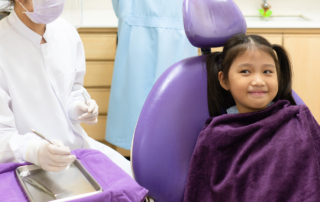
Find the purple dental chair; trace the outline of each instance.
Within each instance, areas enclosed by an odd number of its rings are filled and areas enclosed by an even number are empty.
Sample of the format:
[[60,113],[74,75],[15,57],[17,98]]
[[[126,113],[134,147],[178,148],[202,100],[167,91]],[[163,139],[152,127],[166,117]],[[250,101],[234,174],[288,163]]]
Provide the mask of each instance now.
[[[205,55],[185,59],[173,65],[164,72],[154,85],[142,109],[134,134],[132,149],[132,165],[135,179],[142,186],[149,190],[148,196],[152,197],[156,202],[179,202],[183,201],[183,196],[186,183],[190,160],[200,131],[209,117],[207,102],[207,84],[205,63],[203,63]],[[184,0],[183,8],[185,32],[192,45],[201,49],[203,55],[211,53],[210,48],[223,46],[226,41],[231,37],[237,34],[246,32],[246,22],[240,10],[232,0]],[[294,93],[294,98],[298,104],[303,104],[303,101]]]

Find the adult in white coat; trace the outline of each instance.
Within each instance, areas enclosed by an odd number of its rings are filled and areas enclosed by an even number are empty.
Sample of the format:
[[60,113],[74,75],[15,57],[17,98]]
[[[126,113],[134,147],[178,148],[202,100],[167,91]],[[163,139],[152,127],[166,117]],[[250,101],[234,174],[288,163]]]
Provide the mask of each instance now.
[[[37,2],[42,0],[33,0],[33,4],[28,0],[10,0],[14,5],[14,11],[7,17],[0,21],[0,163],[13,162],[30,162],[42,166],[43,169],[51,171],[61,171],[76,158],[72,155],[68,155],[71,149],[90,148],[100,150],[131,176],[130,163],[117,152],[87,136],[86,132],[82,128],[79,123],[84,122],[91,124],[97,123],[98,107],[95,101],[91,99],[83,85],[83,81],[85,73],[85,56],[82,42],[75,28],[61,18],[47,24],[52,18],[52,13],[44,7],[38,6]],[[49,139],[60,140],[56,142],[60,147],[49,144],[31,132],[31,128],[43,134]],[[63,6],[64,0],[49,1]],[[83,94],[89,98],[89,107],[84,101]],[[33,12],[35,7],[38,13],[24,13],[27,11]],[[55,12],[61,8],[55,7]],[[46,13],[51,15],[45,17]]]

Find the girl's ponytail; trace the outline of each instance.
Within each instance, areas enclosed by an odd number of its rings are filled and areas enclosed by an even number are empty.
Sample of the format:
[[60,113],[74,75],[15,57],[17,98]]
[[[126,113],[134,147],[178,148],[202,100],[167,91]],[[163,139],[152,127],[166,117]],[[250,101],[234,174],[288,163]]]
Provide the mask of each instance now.
[[206,61],[207,77],[207,97],[209,113],[211,117],[217,116],[222,114],[222,108],[220,107],[225,107],[225,99],[229,97],[231,95],[226,90],[221,87],[218,77],[220,70],[221,72],[222,52],[214,52],[208,56]]
[[273,50],[276,52],[278,60],[278,70],[279,68],[278,75],[279,86],[278,95],[275,97],[278,99],[284,99],[290,101],[291,105],[296,105],[296,103],[293,98],[292,93],[292,70],[290,61],[287,52],[281,47],[283,46],[276,45],[272,45]]

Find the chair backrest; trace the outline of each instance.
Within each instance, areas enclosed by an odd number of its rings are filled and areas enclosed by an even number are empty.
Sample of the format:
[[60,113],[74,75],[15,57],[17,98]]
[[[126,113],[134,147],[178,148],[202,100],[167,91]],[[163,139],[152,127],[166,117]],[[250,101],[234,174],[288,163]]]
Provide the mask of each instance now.
[[[206,69],[204,63],[204,56],[197,56],[180,61],[169,68],[162,74],[153,87],[142,109],[135,131],[132,149],[132,164],[135,178],[139,184],[143,186],[149,190],[149,196],[153,198],[158,202],[178,202],[182,201],[187,178],[188,170],[191,157],[199,134],[206,120],[209,116],[207,102],[207,88]],[[186,33],[190,41],[194,46],[204,48],[221,46],[231,37],[236,34],[246,32],[246,23],[240,11],[232,0],[185,0],[183,7],[184,15],[184,22]]]

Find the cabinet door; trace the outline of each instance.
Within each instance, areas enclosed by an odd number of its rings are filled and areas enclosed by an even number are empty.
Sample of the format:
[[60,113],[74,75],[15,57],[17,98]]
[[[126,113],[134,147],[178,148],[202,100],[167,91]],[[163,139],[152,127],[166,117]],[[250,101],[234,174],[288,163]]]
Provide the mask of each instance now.
[[320,55],[319,57],[320,49],[320,35],[296,35],[284,34],[284,46],[289,53],[292,62],[293,70],[293,88],[297,93],[303,100],[310,109],[317,121],[320,122]]
[[117,37],[115,33],[105,34],[92,34],[80,33],[80,36],[82,40],[84,46],[86,58],[86,60],[114,60],[116,52],[116,43]]
[[84,79],[84,85],[86,88],[89,87],[109,87],[111,86],[113,71],[114,62],[112,61],[87,61],[86,64],[87,65],[86,72]]
[[105,139],[106,122],[107,118],[106,115],[99,115],[98,118],[98,123],[95,125],[89,125],[85,123],[81,123],[81,125],[88,135],[89,136],[94,139],[98,141],[104,141]]
[[110,89],[108,88],[100,88],[102,89],[96,88],[88,88],[87,90],[93,100],[94,99],[96,101],[99,107],[99,114],[102,115],[106,115],[108,111],[108,107],[110,94]]
[[281,34],[257,34],[263,37],[268,40],[271,44],[283,45],[283,35]]

